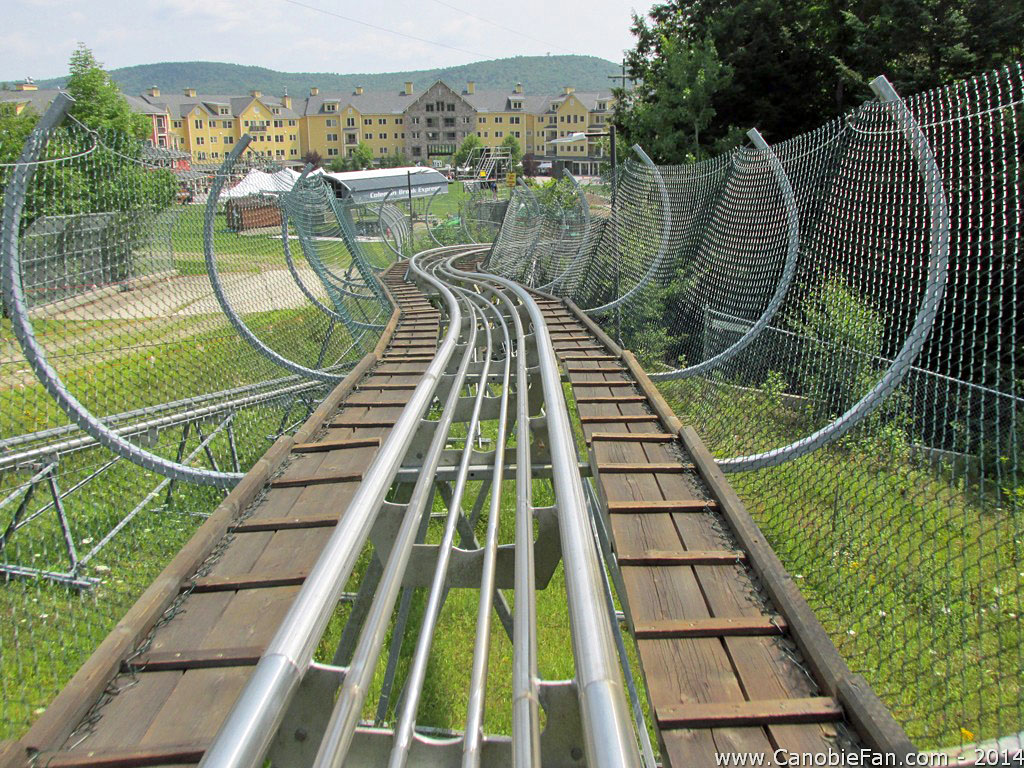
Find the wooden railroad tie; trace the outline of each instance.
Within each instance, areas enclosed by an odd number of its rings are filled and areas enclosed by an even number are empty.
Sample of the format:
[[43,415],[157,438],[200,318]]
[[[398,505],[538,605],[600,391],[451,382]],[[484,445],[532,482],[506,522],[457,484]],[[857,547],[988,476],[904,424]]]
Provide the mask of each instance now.
[[278,573],[270,574],[247,574],[236,576],[207,576],[196,578],[193,584],[188,582],[182,585],[182,591],[190,591],[196,593],[201,593],[231,591],[301,585],[309,574],[301,571],[301,573],[285,574]]
[[[595,362],[613,362],[621,359],[614,355],[604,354],[584,355],[562,354],[560,359],[564,362],[588,361]],[[569,351],[576,351],[574,350],[566,350]]]
[[292,451],[300,453],[311,453],[326,452],[341,449],[368,447],[378,447],[380,444],[380,437],[366,437],[364,438],[355,438],[335,440],[326,440],[321,442],[311,443],[300,443],[293,445]]
[[231,526],[232,531],[241,533],[313,528],[337,526],[338,515],[319,515],[255,518],[248,518]]
[[597,462],[598,473],[611,474],[626,474],[659,473],[677,474],[692,471],[693,465],[674,462],[643,462],[639,463],[627,462],[603,463]]
[[340,472],[335,474],[291,477],[280,477],[271,481],[271,488],[290,488],[339,483],[358,482],[362,480],[362,472]]
[[712,728],[809,723],[842,720],[843,710],[834,699],[827,697],[809,697],[803,698],[732,702],[694,703],[681,704],[656,710],[656,717],[659,727],[670,729],[693,728]]
[[684,620],[658,620],[634,623],[634,632],[636,640],[655,639],[677,639],[719,637],[782,635],[787,627],[783,619],[769,616],[753,616],[751,617],[720,618],[716,617]]
[[590,374],[601,373],[614,373],[621,374],[625,373],[625,369],[619,366],[596,366],[592,367],[574,366],[565,366],[566,373],[586,373]]
[[685,499],[681,500],[659,501],[609,501],[607,505],[609,514],[647,514],[685,512],[702,512],[706,510],[712,510],[717,508],[717,504],[714,500],[692,499]]
[[162,651],[146,653],[135,659],[122,663],[122,668],[126,671],[183,671],[193,669],[201,669],[240,666],[252,666],[257,664],[264,651],[262,647],[249,646],[245,647],[205,649],[193,649],[178,651]]
[[620,414],[610,415],[584,415],[580,414],[580,422],[584,424],[601,423],[605,424],[612,423],[625,423],[658,422],[660,418],[654,414],[624,415]]
[[347,401],[340,406],[343,410],[363,408],[403,408],[408,404],[408,400],[379,400],[375,401],[360,402]]
[[403,391],[411,391],[415,389],[417,385],[410,383],[409,384],[401,383],[382,382],[377,384],[363,383],[355,387],[356,391],[382,390]]
[[629,403],[638,403],[647,401],[646,396],[639,394],[627,394],[623,395],[578,396],[576,399],[577,404],[606,404]]
[[590,437],[590,441],[595,442],[629,442],[652,443],[664,443],[673,442],[677,437],[669,433],[657,432],[638,433],[620,432],[594,432]]
[[730,565],[746,562],[746,553],[739,550],[700,550],[676,551],[646,550],[641,552],[633,553],[626,552],[618,555],[617,562],[620,567],[635,566],[651,567],[664,566]]
[[368,420],[351,420],[339,419],[331,422],[327,425],[332,428],[392,428],[397,421],[393,419],[376,419]]
[[193,765],[200,762],[206,750],[206,746],[194,743],[179,744],[126,750],[93,750],[83,749],[73,752],[63,752],[48,756],[40,763],[50,768],[125,768],[139,766]]

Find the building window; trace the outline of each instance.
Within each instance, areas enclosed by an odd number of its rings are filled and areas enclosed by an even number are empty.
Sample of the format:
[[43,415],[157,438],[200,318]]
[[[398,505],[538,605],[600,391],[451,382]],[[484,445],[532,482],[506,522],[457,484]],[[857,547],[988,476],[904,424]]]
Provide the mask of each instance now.
[[364,118],[363,122],[364,126],[370,126],[373,124],[372,119],[368,118]]
[[517,110],[522,109],[523,102],[519,101],[513,101],[511,107],[512,105],[512,109]]
[[516,131],[512,132],[512,134],[516,139],[520,138],[520,131]]
[[297,139],[297,134],[289,134],[289,136],[288,137],[290,141],[296,141]]
[[346,120],[346,127],[354,127],[356,123],[355,122],[355,118],[349,116]]
[[225,136],[224,139],[224,143],[229,145],[234,143],[234,137],[230,136]]
[[211,144],[218,143],[218,137],[216,136],[211,136],[210,138],[210,142]]
[[329,142],[336,142],[338,139],[338,134],[334,133],[330,133],[326,134],[326,140]]
[[411,134],[411,138],[415,140],[420,138],[420,132],[418,131],[412,131]]
[[172,122],[172,126],[177,129],[181,129],[183,125],[183,121],[179,120],[175,120],[173,121]]
[[495,123],[502,123],[503,121],[503,117],[501,116],[496,116],[493,118]]
[[233,121],[231,120],[224,120],[223,122],[222,120],[222,125],[225,129],[229,129],[233,128]]
[[220,153],[216,151],[215,151],[211,153],[211,158],[218,158],[220,157]]
[[486,117],[480,116],[482,117],[478,117],[478,123],[481,124],[485,123],[487,119]]
[[399,117],[394,119],[394,121],[396,125],[402,125],[403,123],[403,118]]
[[366,133],[368,134],[364,134],[364,140],[369,141],[373,139],[373,134],[371,133]]
[[295,156],[298,154],[298,150],[296,148],[292,148],[288,151],[290,156]]
[[386,147],[381,147],[380,150],[380,154],[383,155],[388,153],[388,148]]
[[285,155],[285,151],[282,149],[278,149],[276,150],[275,151],[275,156],[282,157]]
[[521,122],[521,117],[517,116],[510,116],[509,123],[512,124],[520,124]]
[[330,156],[336,156],[340,153],[339,152],[338,148],[332,147],[327,149],[327,155]]
[[387,133],[378,133],[378,138],[382,140],[386,140],[387,138]]
[[337,120],[332,118],[328,118],[326,121],[326,126],[329,127],[333,127],[337,125]]
[[462,123],[466,125],[470,124],[471,122],[471,117],[465,115],[462,119]]
[[328,103],[324,105],[325,111],[330,112],[337,112],[337,104],[333,103]]
[[201,151],[197,153],[197,159],[201,161],[206,160],[206,153],[202,151]]
[[455,104],[453,103],[448,103],[447,106],[447,111],[450,112],[454,112],[455,110]]
[[274,120],[272,125],[276,128],[282,128],[284,125],[283,120]]
[[230,111],[228,107],[220,107],[219,110],[219,114],[222,115],[227,115],[231,112]]
[[197,118],[194,122],[194,127],[197,129],[202,129],[203,127],[203,120]]
[[386,125],[387,123],[387,118],[378,118],[378,125]]
[[412,156],[415,157],[420,157],[421,155],[421,148],[422,147],[416,146],[412,148]]
[[503,131],[496,131],[495,134],[495,138],[502,138],[504,134],[503,135]]
[[416,116],[412,116],[414,117],[411,117],[411,124],[417,125],[420,124],[420,117]]
[[297,120],[293,119],[289,119],[288,122],[289,127],[295,127],[297,124]]
[[196,137],[196,141],[197,145],[203,145],[205,142],[204,137]]

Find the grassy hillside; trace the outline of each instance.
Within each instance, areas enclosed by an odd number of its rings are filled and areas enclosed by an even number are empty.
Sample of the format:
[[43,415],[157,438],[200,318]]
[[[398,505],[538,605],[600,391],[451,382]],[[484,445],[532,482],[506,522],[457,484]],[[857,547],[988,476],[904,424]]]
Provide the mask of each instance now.
[[[194,87],[202,93],[243,93],[256,88],[272,94],[280,94],[286,86],[293,96],[304,96],[312,85],[324,91],[350,91],[358,84],[370,90],[402,89],[404,81],[412,80],[418,92],[441,78],[456,88],[473,79],[481,90],[509,90],[517,82],[522,82],[528,92],[552,92],[560,90],[563,85],[573,85],[579,90],[609,90],[611,83],[606,76],[616,73],[616,65],[599,57],[572,55],[552,56],[524,56],[479,62],[453,67],[404,72],[370,74],[288,73],[260,67],[213,62],[166,62],[114,69],[110,72],[125,93],[138,94],[156,83],[164,92],[178,92],[187,87]],[[67,78],[40,81],[41,88],[62,85]]]

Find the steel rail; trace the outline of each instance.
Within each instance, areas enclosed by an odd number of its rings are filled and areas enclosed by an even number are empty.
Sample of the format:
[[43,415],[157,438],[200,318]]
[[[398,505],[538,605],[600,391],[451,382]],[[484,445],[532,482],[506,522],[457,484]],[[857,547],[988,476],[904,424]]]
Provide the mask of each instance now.
[[[435,477],[473,357],[477,333],[476,310],[469,306],[467,343],[460,345],[458,339],[462,332],[463,314],[456,294],[420,265],[421,253],[410,260],[410,270],[438,291],[449,308],[450,323],[445,343],[454,342],[444,362],[450,361],[455,346],[464,346],[462,356],[454,376],[398,530],[394,537],[383,572],[335,703],[314,761],[311,768],[340,768],[346,759],[369,690],[416,537],[422,516],[429,513],[429,505],[433,498]],[[466,450],[471,451],[471,443],[467,443]]]
[[627,707],[611,628],[606,620],[600,558],[594,547],[582,478],[577,468],[575,442],[562,390],[561,379],[550,336],[540,309],[527,290],[512,281],[494,275],[472,274],[455,269],[458,275],[472,281],[489,281],[497,283],[515,295],[529,316],[537,348],[538,364],[547,411],[546,418],[566,587],[579,702],[588,764],[597,768],[640,765],[640,757]]
[[[454,298],[445,296],[451,321],[436,355],[412,393],[407,405],[366,471],[365,475],[277,631],[200,764],[204,768],[248,768],[261,764],[293,697],[309,667],[315,650],[369,535],[385,496],[443,376],[457,344],[462,314]],[[466,246],[455,246],[426,252],[449,251]]]

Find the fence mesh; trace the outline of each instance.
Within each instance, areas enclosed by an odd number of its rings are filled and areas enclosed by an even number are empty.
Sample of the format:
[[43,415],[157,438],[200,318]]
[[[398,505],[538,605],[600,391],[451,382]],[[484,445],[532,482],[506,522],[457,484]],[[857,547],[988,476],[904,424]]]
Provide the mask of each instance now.
[[378,222],[379,206],[357,209],[342,204],[320,179],[278,167],[250,153],[208,172],[180,167],[180,157],[120,136],[91,131],[69,116],[38,136],[39,155],[28,163],[1,167],[5,209],[12,215],[5,228],[3,317],[0,321],[0,616],[0,739],[19,737],[215,506],[232,483],[262,455],[276,437],[300,424],[343,373],[374,346],[392,310],[374,275],[396,258],[376,229],[360,232],[356,221]]
[[768,147],[755,134],[750,145],[701,163],[657,168],[631,160],[617,170],[604,195],[584,192],[591,220],[571,257],[552,248],[543,231],[580,206],[578,200],[515,191],[489,263],[491,269],[573,300],[639,357],[684,422],[698,428],[853,669],[866,675],[917,745],[931,749],[1024,731],[1024,656],[1022,652],[1024,493],[1024,349],[1019,338],[1024,270],[1020,253],[1024,78],[1017,65],[902,100],[884,95],[808,134]]

